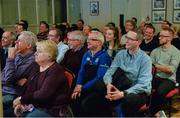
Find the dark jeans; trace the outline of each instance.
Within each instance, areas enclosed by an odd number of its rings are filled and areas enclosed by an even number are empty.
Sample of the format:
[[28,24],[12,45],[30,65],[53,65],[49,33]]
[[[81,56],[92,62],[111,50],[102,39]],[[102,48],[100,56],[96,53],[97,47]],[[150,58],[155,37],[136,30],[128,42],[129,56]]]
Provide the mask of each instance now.
[[71,107],[74,115],[75,117],[79,116],[94,117],[92,116],[101,117],[105,117],[110,116],[108,117],[112,116],[112,110],[110,106],[110,104],[109,104],[107,99],[105,99],[105,97],[100,95],[95,92],[90,92],[92,93],[82,93],[81,97],[77,99],[72,101],[71,103]]
[[5,96],[4,94],[2,98],[4,99],[2,99],[3,103],[3,113],[4,117],[13,117],[14,115],[13,102],[16,97],[15,95],[6,94]]
[[152,85],[152,94],[150,103],[150,107],[149,109],[151,114],[154,115],[160,110],[162,109],[162,107],[166,100],[165,96],[172,90],[175,88],[175,82],[174,84],[171,80],[159,78],[155,78],[154,80],[153,78]]
[[81,96],[81,97],[76,100],[72,102],[71,107],[75,116],[112,116],[112,108],[121,104],[121,108],[124,116],[138,116],[138,112],[140,107],[146,103],[146,99],[147,95],[145,93],[139,94],[129,94],[120,100],[111,102],[105,98],[106,92],[106,85],[101,81],[97,81],[91,92],[84,92]]
[[135,117],[140,116],[139,112],[138,112],[142,105],[143,106],[146,102],[147,95],[145,93],[139,94],[135,94],[131,93],[133,94],[129,94],[120,100],[119,99],[120,106],[118,107],[121,107],[122,111],[124,117]]

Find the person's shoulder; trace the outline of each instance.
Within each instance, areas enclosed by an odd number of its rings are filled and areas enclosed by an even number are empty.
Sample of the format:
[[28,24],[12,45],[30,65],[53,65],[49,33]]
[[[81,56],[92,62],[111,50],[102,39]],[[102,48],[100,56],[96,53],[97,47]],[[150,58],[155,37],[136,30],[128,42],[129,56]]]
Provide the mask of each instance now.
[[153,49],[151,53],[155,53],[161,51],[162,51],[162,47],[160,46],[158,47],[154,49]]
[[171,51],[175,52],[173,54],[180,56],[180,50],[174,46],[172,44],[172,48],[173,50]]
[[120,55],[125,54],[127,53],[127,49],[122,49],[118,51],[116,55]]

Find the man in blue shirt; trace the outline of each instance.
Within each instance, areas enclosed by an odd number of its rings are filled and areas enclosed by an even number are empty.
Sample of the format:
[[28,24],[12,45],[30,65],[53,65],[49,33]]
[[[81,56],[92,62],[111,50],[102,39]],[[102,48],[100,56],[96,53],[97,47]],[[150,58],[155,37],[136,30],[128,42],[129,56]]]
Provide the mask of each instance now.
[[111,63],[111,59],[107,53],[102,47],[104,42],[104,38],[103,34],[97,31],[93,31],[89,34],[87,42],[88,48],[89,49],[84,55],[82,60],[81,67],[79,71],[75,89],[74,90],[72,95],[72,99],[76,99],[76,101],[78,101],[72,108],[75,116],[98,116],[102,113],[101,110],[102,109],[98,109],[98,105],[94,102],[98,102],[99,98],[95,93],[96,91],[93,90],[93,87],[98,80],[103,80],[103,77],[109,67]]
[[[126,43],[125,47],[126,49],[121,51],[117,54],[110,67],[103,78],[105,83],[107,86],[107,93],[106,98],[110,100],[111,101],[118,101],[121,105],[122,111],[125,117],[126,116],[135,116],[139,115],[137,113],[139,109],[146,101],[146,95],[149,95],[151,91],[151,84],[152,76],[151,72],[152,68],[152,63],[150,57],[138,47],[141,43],[143,38],[142,34],[136,31],[129,31],[126,35]],[[112,84],[112,76],[118,68],[119,66],[124,72],[126,76],[132,83],[131,87],[123,91],[118,89],[113,85]]]
[[48,37],[48,40],[52,40],[53,41],[57,44],[58,48],[58,54],[56,60],[57,63],[59,63],[63,60],[64,56],[64,54],[68,51],[66,50],[70,50],[69,49],[68,45],[64,44],[62,40],[62,35],[60,34],[62,34],[60,30],[58,29],[53,29],[49,31],[48,35],[47,39]]

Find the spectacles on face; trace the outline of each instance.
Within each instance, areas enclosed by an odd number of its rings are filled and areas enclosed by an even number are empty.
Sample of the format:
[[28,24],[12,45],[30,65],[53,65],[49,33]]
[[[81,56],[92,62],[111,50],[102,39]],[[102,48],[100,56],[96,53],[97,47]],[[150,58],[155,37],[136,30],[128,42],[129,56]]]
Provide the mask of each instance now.
[[100,41],[97,39],[91,38],[93,39],[89,38],[88,39],[88,40],[95,41]]
[[68,37],[68,41],[79,41],[79,39],[69,39]]
[[49,34],[48,33],[48,37],[57,37],[55,35]]
[[134,41],[138,41],[138,39],[135,39],[130,37],[126,35],[125,38],[128,40]]
[[160,34],[159,39],[161,39],[166,38],[171,36],[161,35]]
[[2,36],[2,40],[7,40],[8,38],[9,37]]

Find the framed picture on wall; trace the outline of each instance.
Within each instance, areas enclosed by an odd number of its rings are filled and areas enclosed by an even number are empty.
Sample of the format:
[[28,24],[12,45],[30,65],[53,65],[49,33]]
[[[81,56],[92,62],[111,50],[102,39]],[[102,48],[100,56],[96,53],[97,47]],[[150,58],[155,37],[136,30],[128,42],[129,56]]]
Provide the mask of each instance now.
[[173,22],[176,23],[180,23],[180,10],[174,10],[173,17]]
[[174,8],[175,9],[180,9],[180,0],[174,0],[174,6],[173,4]]
[[97,1],[91,1],[90,4],[90,15],[93,16],[98,16],[99,14],[99,2]]
[[166,8],[166,0],[152,0],[152,6],[153,10],[165,10]]
[[164,20],[166,19],[166,14],[165,16],[166,12],[164,11],[152,11],[152,22],[155,23],[160,23]]

